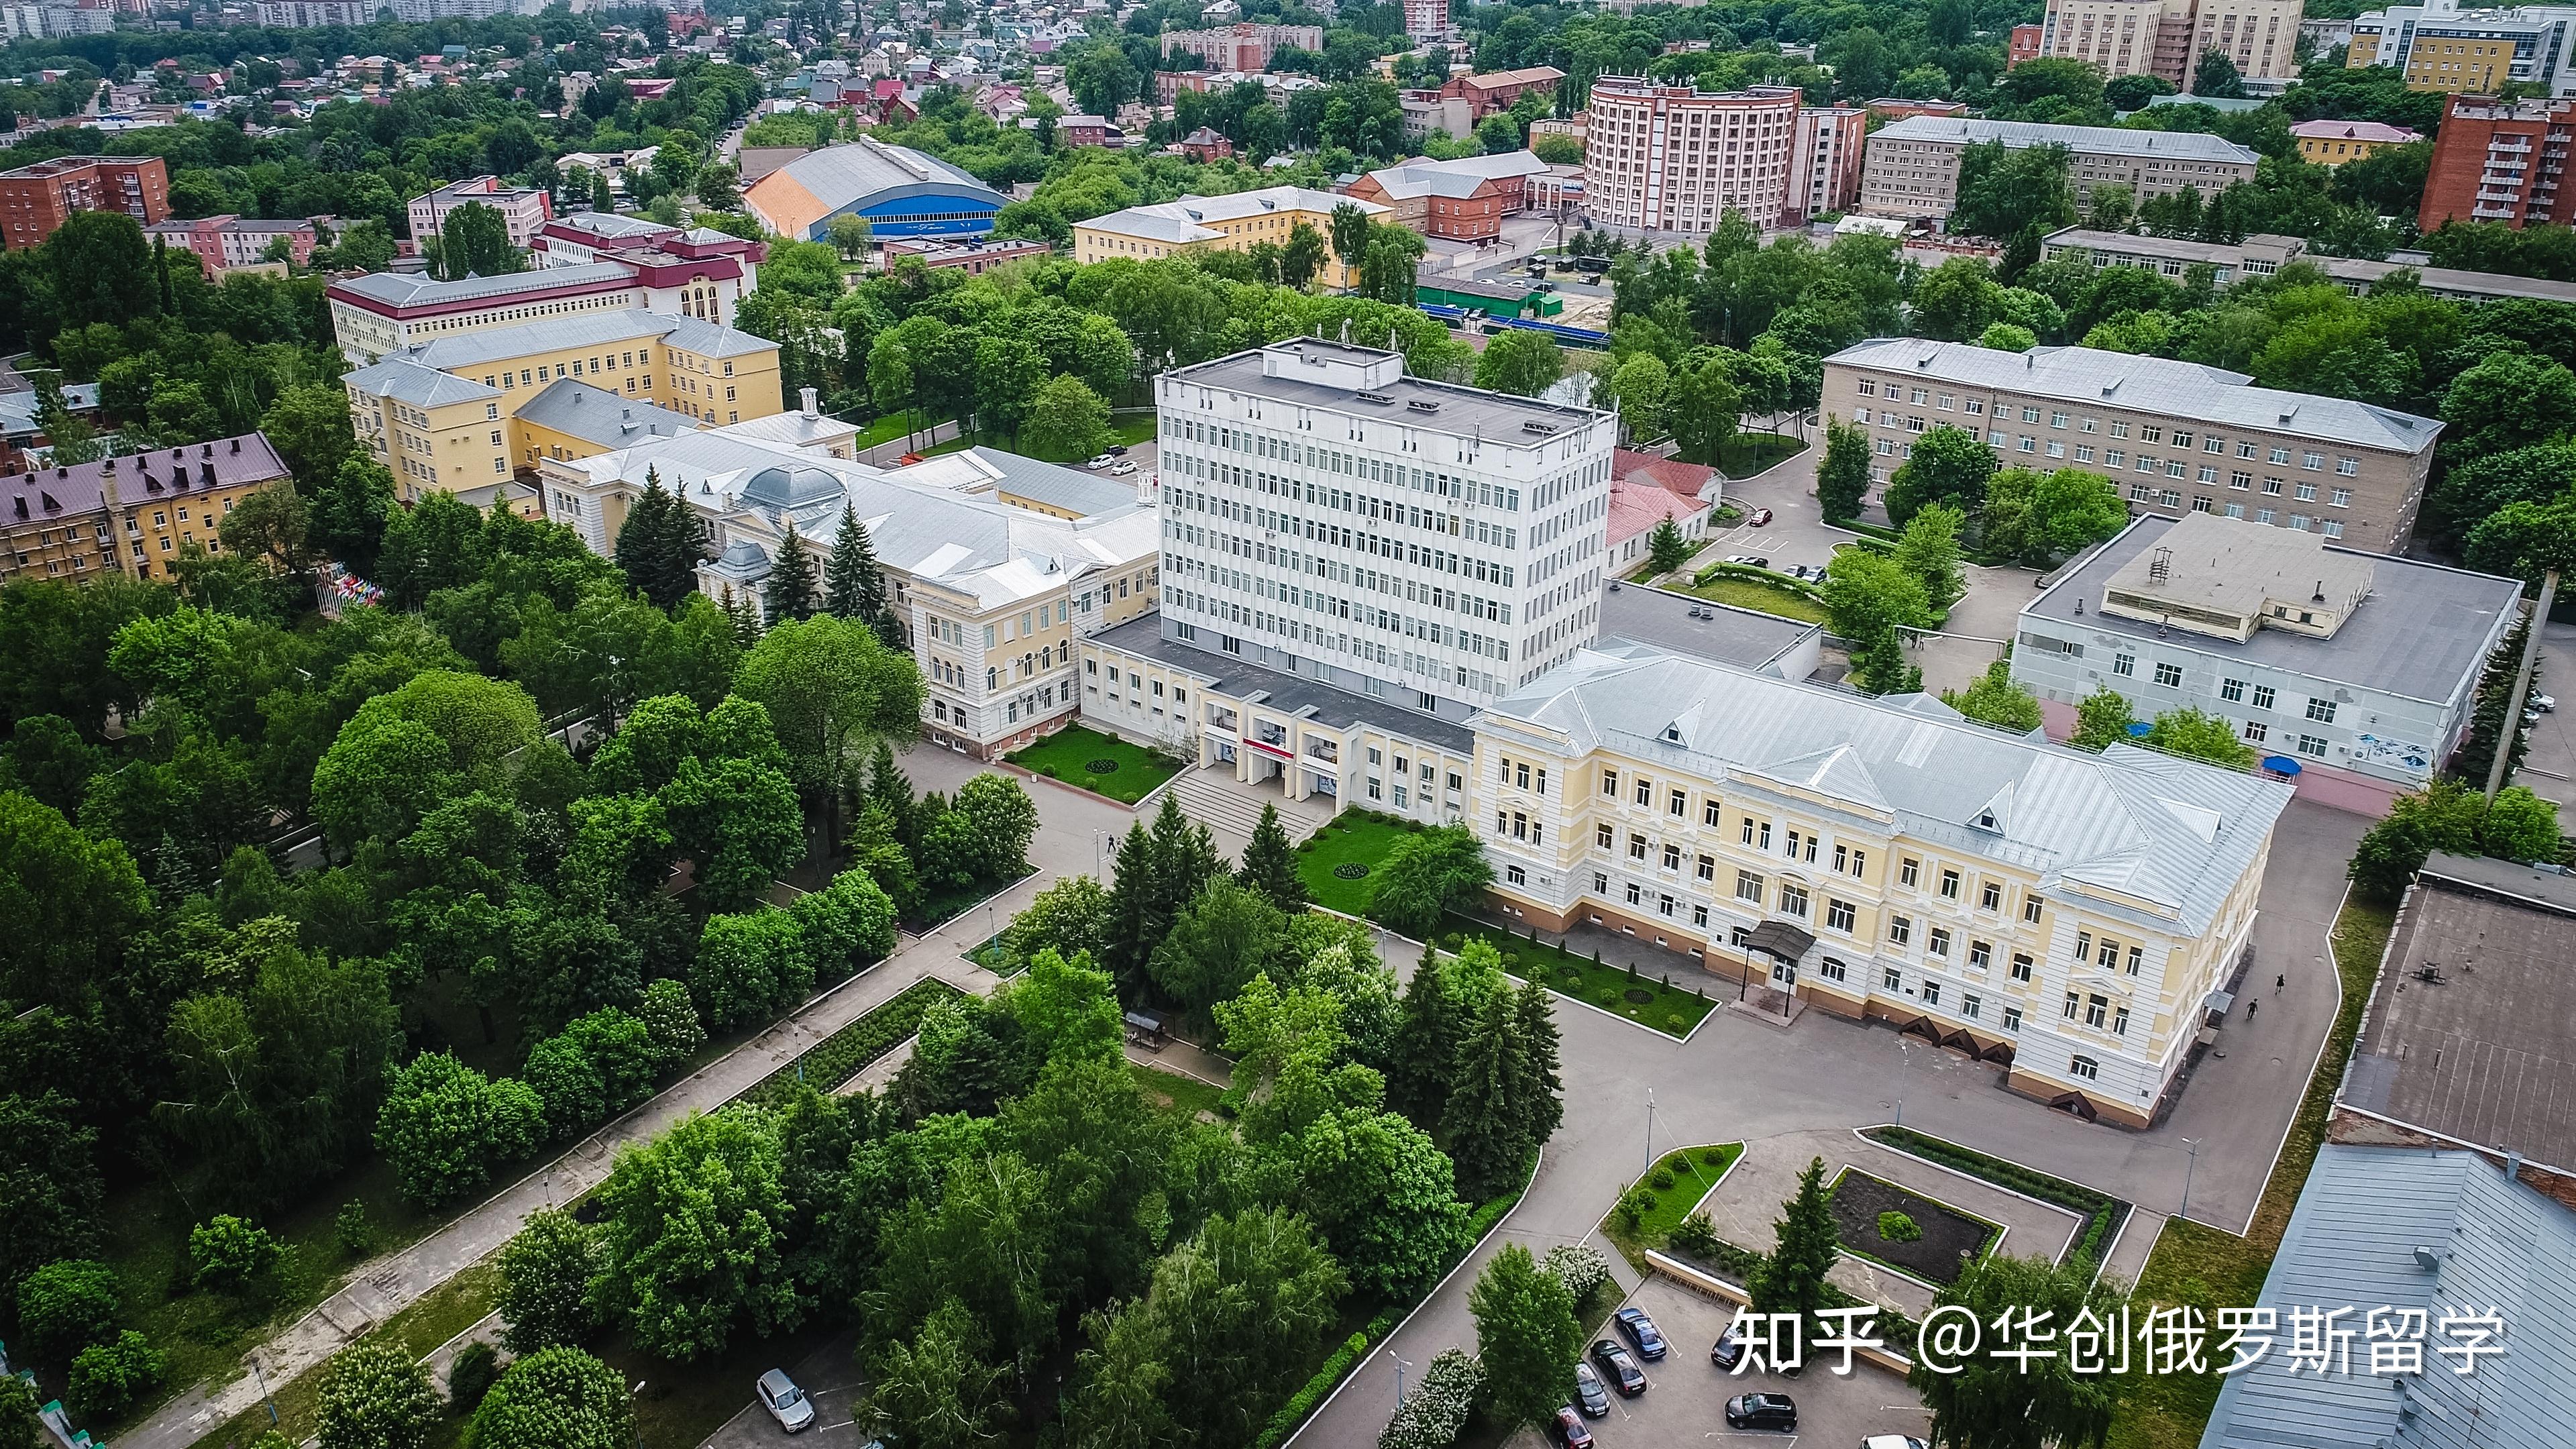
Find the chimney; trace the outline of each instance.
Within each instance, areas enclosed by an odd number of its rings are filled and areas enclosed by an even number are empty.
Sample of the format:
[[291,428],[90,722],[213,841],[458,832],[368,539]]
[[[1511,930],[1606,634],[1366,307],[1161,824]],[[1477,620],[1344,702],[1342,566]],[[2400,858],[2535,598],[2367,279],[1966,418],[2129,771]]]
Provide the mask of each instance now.
[[801,388],[802,416],[809,420],[818,417],[817,389],[812,386]]
[[2320,603],[2326,602],[2326,597],[2322,591],[2322,579],[2317,581],[2311,602]]
[[2504,1172],[2508,1182],[2517,1181],[2523,1160],[2523,1153],[2517,1149],[2508,1149],[2505,1157]]

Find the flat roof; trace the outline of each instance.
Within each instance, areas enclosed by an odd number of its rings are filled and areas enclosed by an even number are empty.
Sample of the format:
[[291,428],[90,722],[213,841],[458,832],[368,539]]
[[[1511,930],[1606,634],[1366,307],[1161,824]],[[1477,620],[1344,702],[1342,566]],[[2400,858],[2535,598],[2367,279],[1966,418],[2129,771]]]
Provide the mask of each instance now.
[[1613,584],[1604,591],[1600,618],[1601,637],[1654,646],[1676,653],[1760,671],[1809,638],[1821,635],[1822,626],[1695,598],[1643,585]]
[[1475,734],[1467,724],[1443,720],[1313,680],[1184,644],[1163,636],[1158,609],[1090,637],[1094,642],[1197,675],[1214,692],[1240,700],[1265,692],[1264,707],[1295,715],[1311,706],[1314,720],[1340,730],[1362,723],[1465,756],[1473,755]]
[[[1401,425],[1425,432],[1455,434],[1480,432],[1486,445],[1536,446],[1611,416],[1602,411],[1402,375],[1369,390],[1393,401],[1384,403],[1362,401],[1354,390],[1301,379],[1267,375],[1263,363],[1264,348],[1256,348],[1168,371],[1167,378]],[[1344,345],[1311,337],[1290,337],[1268,347],[1298,346],[1308,350],[1340,348]],[[1523,430],[1526,422],[1546,423],[1558,431],[1543,435]],[[1417,400],[1439,404],[1436,412],[1419,411],[1410,405]],[[1382,349],[1353,348],[1351,352],[1383,357]]]
[[[2576,916],[2445,879],[2458,861],[2430,865],[2414,889],[2386,953],[2339,1098],[2341,1103],[2467,1143],[2516,1151],[2561,1170],[2576,1166],[2576,994],[2567,989],[2576,950]],[[2564,877],[2549,876],[2550,889],[2563,889]]]
[[2252,166],[2261,159],[2254,150],[2206,133],[2050,124],[1949,116],[1916,115],[1894,122],[1869,135],[1872,146],[1882,141],[1964,144],[1999,142],[2009,149],[2055,144],[2085,154],[2212,162]]
[[[2315,639],[2283,630],[2259,629],[2244,643],[2190,632],[2161,630],[2154,623],[2099,613],[2102,591],[2120,571],[2167,535],[2177,520],[2149,513],[2064,574],[2023,609],[2023,621],[2046,620],[2054,637],[2109,633],[2272,667],[2324,680],[2427,701],[2448,701],[2456,690],[2473,686],[2501,617],[2520,598],[2520,582],[2395,556],[2365,554],[2373,570],[2371,593],[2330,639]],[[2328,546],[2328,554],[2353,552]]]
[[2373,556],[2325,547],[2321,534],[2195,512],[2169,523],[2162,540],[2165,556],[2134,557],[2111,577],[2107,586],[2138,598],[2156,600],[2171,614],[2175,606],[2201,608],[2240,618],[2259,614],[2270,600],[2327,599],[2339,604],[2366,596],[2374,576]]

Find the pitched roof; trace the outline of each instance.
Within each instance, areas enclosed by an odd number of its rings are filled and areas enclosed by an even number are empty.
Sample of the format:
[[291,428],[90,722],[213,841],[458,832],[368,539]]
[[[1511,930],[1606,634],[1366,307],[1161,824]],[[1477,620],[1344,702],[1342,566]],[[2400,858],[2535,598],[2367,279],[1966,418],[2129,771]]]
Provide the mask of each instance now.
[[370,396],[391,398],[422,408],[500,397],[499,389],[450,374],[411,358],[398,356],[345,374],[342,383]]
[[1218,196],[1186,195],[1169,202],[1140,205],[1075,224],[1082,228],[1177,243],[1204,240],[1224,235],[1206,223],[1233,220],[1266,212],[1296,211],[1328,214],[1341,205],[1355,205],[1375,217],[1390,210],[1378,203],[1308,188],[1284,185]]
[[375,273],[331,282],[331,291],[399,307],[415,307],[497,299],[524,292],[588,286],[613,287],[634,284],[634,269],[616,262],[597,262],[569,267],[551,267],[487,277],[472,276],[454,281],[437,281],[423,274]]
[[1528,149],[1445,160],[1417,156],[1401,162],[1400,166],[1410,168],[1426,167],[1491,179],[1505,179],[1545,173],[1550,167]]
[[[1980,726],[1926,696],[1877,699],[1833,691],[1644,645],[1619,643],[1588,648],[1482,713],[1478,731],[1512,733],[1516,723],[1566,738],[1576,751],[1609,748],[1707,779],[1787,783],[1834,798],[1857,817],[1889,821],[1916,839],[2012,862],[2039,874],[2043,893],[2075,888],[2089,910],[2186,932],[2206,929],[2262,849],[2292,791],[2276,782],[2120,744],[2096,755]],[[1990,828],[1980,821],[2000,797],[2010,801]]]
[[2042,346],[2020,354],[1914,338],[1881,338],[1860,342],[1826,359],[1829,364],[1876,368],[1914,378],[1932,377],[1955,383],[2173,416],[2178,418],[2411,454],[2431,448],[2444,425],[2441,421],[2346,399],[2255,386],[2247,375],[2196,363],[2074,346]]
[[565,378],[554,381],[519,407],[515,415],[520,420],[606,447],[623,447],[647,437],[694,430],[700,425],[696,419],[643,400],[632,399],[577,379]]
[[580,313],[543,321],[441,336],[390,354],[387,361],[406,360],[441,369],[473,367],[543,351],[609,345],[657,337],[675,347],[709,356],[736,356],[767,350],[777,344],[750,334],[698,319],[632,308],[615,312]]
[[1679,523],[1698,511],[1698,507],[1660,486],[1615,476],[1611,482],[1607,536],[1607,544],[1614,549],[1639,535],[1650,532],[1668,519]]
[[2374,121],[2360,121],[2319,119],[2296,123],[2290,129],[2293,135],[2302,139],[2350,140],[2379,143],[2403,143],[2422,139],[2419,133],[2409,129]]
[[1116,512],[1138,505],[1139,494],[1134,482],[1049,463],[1000,450],[978,447],[925,459],[898,471],[901,477],[932,486],[952,487],[968,493],[986,491],[1007,493],[1084,517]]
[[[290,471],[263,433],[255,432],[180,448],[151,450],[93,462],[37,469],[28,473],[0,476],[0,519],[14,519],[23,505],[28,517],[40,519],[94,512],[104,507],[104,479],[113,466],[121,504],[132,505],[149,499],[286,478]],[[214,470],[210,483],[204,470]],[[45,507],[48,498],[57,506]]]
[[1684,498],[1706,500],[1713,497],[1709,486],[1719,478],[1715,468],[1625,448],[1614,449],[1614,472],[1617,477],[1662,487]]
[[2009,149],[2058,144],[2076,152],[2159,159],[2256,165],[2260,158],[2253,150],[2211,134],[1994,120],[1951,116],[1913,116],[1890,124],[1869,135],[1872,150],[1884,143],[1908,142],[1963,143],[1999,142]]

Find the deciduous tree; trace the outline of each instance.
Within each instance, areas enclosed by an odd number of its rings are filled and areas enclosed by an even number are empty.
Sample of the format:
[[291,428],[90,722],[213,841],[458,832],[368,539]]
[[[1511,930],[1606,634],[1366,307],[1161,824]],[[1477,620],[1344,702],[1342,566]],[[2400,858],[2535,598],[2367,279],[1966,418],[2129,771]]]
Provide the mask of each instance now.
[[1483,1269],[1470,1292],[1469,1303],[1476,1322],[1478,1356],[1485,1370],[1489,1404],[1497,1420],[1516,1427],[1551,1423],[1557,1407],[1573,1400],[1575,1365],[1583,1348],[1583,1326],[1575,1317],[1575,1301],[1562,1281],[1541,1269],[1525,1246],[1508,1243]]
[[1475,834],[1464,825],[1447,825],[1407,834],[1398,840],[1373,874],[1367,912],[1374,919],[1401,934],[1427,939],[1445,914],[1470,904],[1494,877]]
[[370,1337],[349,1345],[331,1358],[322,1369],[317,1406],[317,1440],[322,1449],[423,1449],[440,1415],[440,1402],[427,1368],[397,1344]]
[[[2018,1365],[1992,1355],[1965,1355],[1955,1372],[1935,1372],[1918,1360],[1907,1381],[1932,1413],[1931,1440],[1963,1449],[2038,1449],[2051,1445],[2096,1449],[2107,1440],[2120,1388],[2117,1375],[2077,1373],[2062,1356]],[[1994,1254],[1966,1266],[1955,1281],[1935,1295],[1936,1311],[1954,1306],[1984,1324],[2010,1314],[2018,1321],[2118,1321],[2125,1305],[2117,1287],[2094,1277],[2092,1261],[2078,1254],[2062,1265]]]
[[721,1351],[744,1328],[759,1336],[795,1326],[803,1312],[784,1257],[791,1217],[780,1183],[780,1143],[775,1119],[761,1110],[735,1107],[711,1115],[691,1114],[652,1141],[625,1149],[597,1194],[607,1271],[602,1278],[604,1301],[641,1346],[663,1358],[686,1360]]
[[582,1344],[602,1323],[595,1284],[605,1264],[597,1233],[562,1209],[536,1211],[505,1245],[499,1259],[501,1281],[495,1304],[506,1325],[503,1342],[514,1354],[524,1356],[551,1346]]
[[468,1439],[479,1449],[626,1449],[636,1442],[632,1397],[622,1373],[579,1348],[549,1347],[516,1360],[493,1386],[474,1413]]
[[544,1133],[545,1108],[538,1094],[522,1082],[507,1078],[492,1080],[443,1051],[418,1055],[391,1075],[375,1129],[375,1143],[392,1165],[405,1198],[426,1208],[447,1203],[490,1182],[498,1165],[529,1153]]

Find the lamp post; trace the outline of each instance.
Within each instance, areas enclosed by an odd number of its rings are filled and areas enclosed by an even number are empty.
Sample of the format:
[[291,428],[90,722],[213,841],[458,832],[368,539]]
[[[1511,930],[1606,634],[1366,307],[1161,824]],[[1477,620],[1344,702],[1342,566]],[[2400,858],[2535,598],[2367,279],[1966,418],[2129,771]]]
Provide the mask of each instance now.
[[1412,1366],[1390,1350],[1388,1355],[1395,1365],[1396,1371],[1396,1407],[1401,1408],[1405,1399],[1405,1373]]
[[247,1361],[253,1373],[262,1401],[268,1412],[273,1426],[279,1423],[278,1411],[272,1398],[266,1388],[262,1368],[255,1355]]
[[2197,1149],[2200,1144],[2195,1139],[2182,1138],[2187,1151],[2186,1181],[2183,1192],[2181,1206],[2177,1216],[2187,1220],[2189,1197],[2196,1168]]

